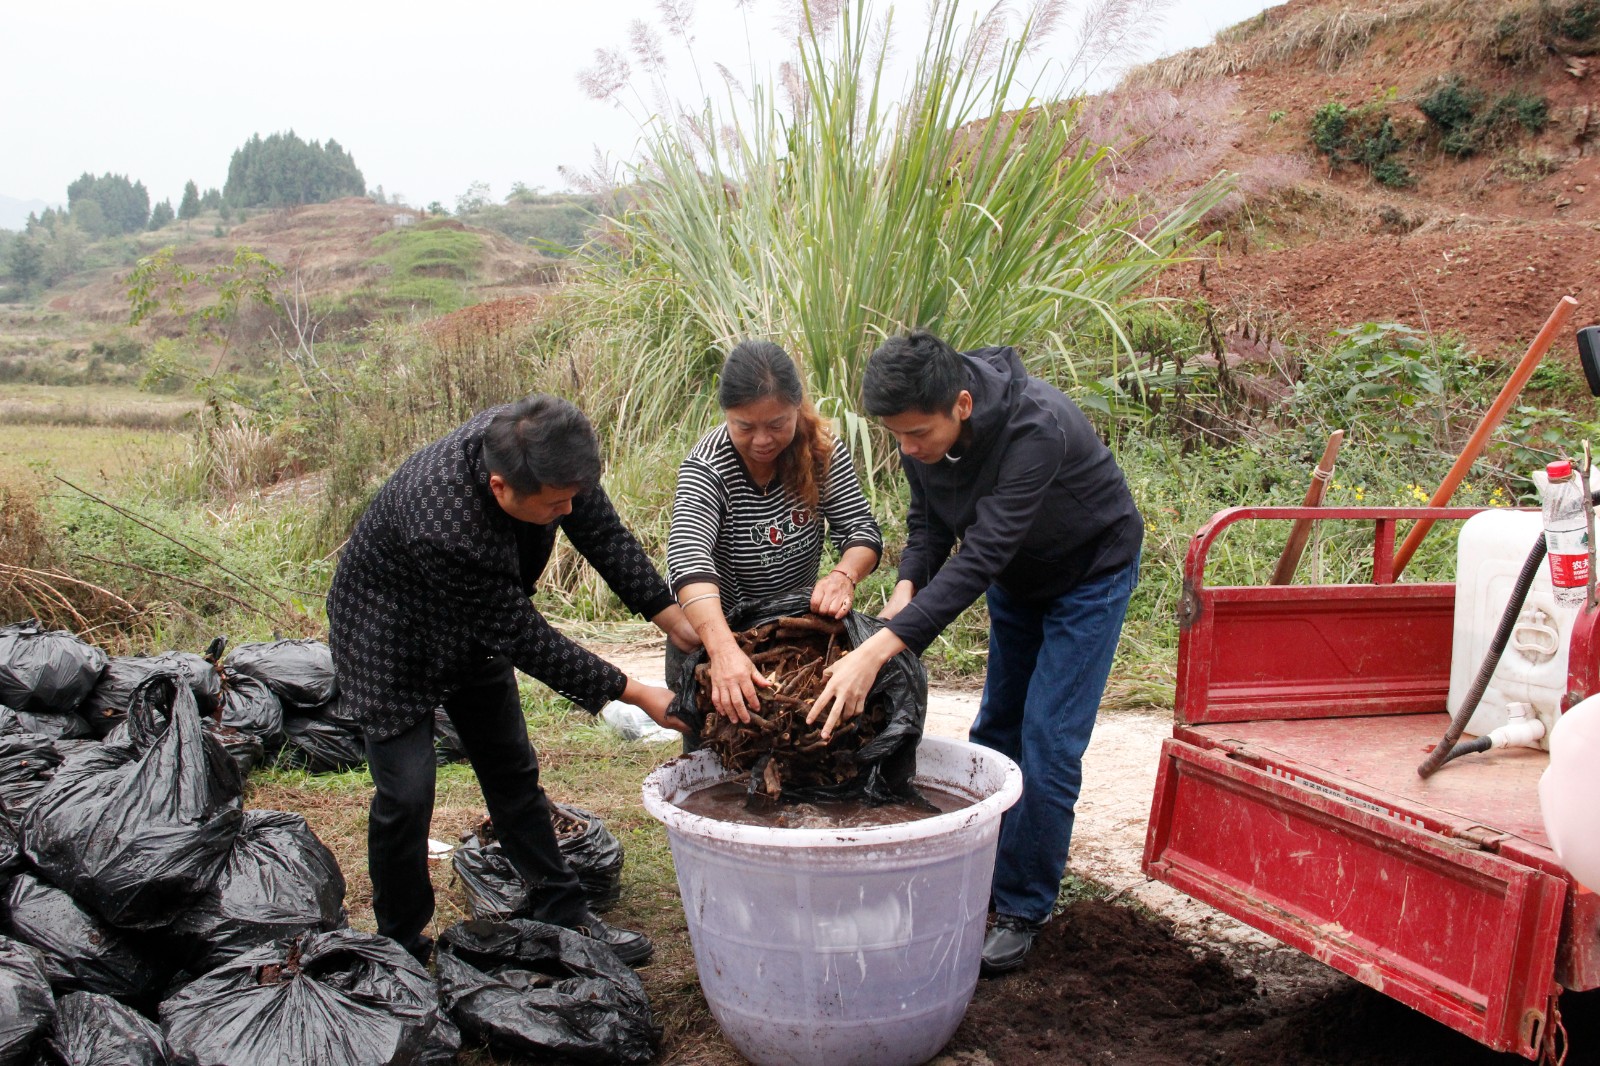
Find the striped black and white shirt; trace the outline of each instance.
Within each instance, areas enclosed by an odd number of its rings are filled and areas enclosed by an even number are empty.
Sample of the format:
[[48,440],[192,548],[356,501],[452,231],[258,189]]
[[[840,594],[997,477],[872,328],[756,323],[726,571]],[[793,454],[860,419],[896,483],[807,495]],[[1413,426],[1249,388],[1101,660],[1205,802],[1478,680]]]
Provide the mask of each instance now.
[[675,595],[687,583],[710,582],[720,586],[723,610],[731,612],[736,604],[763,600],[779,594],[811,589],[816,584],[823,545],[823,524],[839,553],[858,545],[882,552],[882,537],[843,443],[835,441],[827,477],[820,487],[819,514],[798,503],[775,479],[764,489],[753,481],[724,424],[705,434],[680,465],[667,554],[669,583]]

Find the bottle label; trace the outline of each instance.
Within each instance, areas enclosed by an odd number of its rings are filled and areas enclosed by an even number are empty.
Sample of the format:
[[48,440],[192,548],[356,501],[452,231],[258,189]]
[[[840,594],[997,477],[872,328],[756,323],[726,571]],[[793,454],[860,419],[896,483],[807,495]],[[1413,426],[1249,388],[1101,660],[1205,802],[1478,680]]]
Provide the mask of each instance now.
[[1563,588],[1586,587],[1589,579],[1589,563],[1586,528],[1563,530],[1546,530],[1545,537],[1552,581],[1554,586]]

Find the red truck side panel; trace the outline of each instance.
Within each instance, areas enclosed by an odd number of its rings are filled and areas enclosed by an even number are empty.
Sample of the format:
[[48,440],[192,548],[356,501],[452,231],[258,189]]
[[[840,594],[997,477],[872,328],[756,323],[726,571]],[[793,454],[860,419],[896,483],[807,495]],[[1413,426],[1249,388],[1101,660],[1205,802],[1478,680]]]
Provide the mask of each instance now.
[[1164,749],[1144,861],[1146,872],[1498,1050],[1537,1056],[1567,886],[1562,879],[1450,840],[1230,758],[1227,753],[1168,739]]

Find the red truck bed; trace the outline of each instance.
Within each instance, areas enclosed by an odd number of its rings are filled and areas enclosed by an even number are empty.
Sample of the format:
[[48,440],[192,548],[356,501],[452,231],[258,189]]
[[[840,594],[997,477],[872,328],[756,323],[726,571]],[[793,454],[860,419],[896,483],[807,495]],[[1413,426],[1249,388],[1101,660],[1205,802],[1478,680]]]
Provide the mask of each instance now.
[[[1423,781],[1414,770],[1445,730],[1455,588],[1443,583],[1394,584],[1390,564],[1397,519],[1468,517],[1473,510],[1255,508],[1221,512],[1193,538],[1186,568],[1174,736],[1165,742],[1144,854],[1145,871],[1494,1048],[1537,1057],[1559,989],[1600,986],[1600,898],[1571,883],[1547,845],[1536,788],[1548,757],[1533,749],[1467,756]],[[1225,527],[1244,519],[1292,520],[1301,516],[1374,522],[1374,584],[1207,588],[1203,582],[1206,552]]]

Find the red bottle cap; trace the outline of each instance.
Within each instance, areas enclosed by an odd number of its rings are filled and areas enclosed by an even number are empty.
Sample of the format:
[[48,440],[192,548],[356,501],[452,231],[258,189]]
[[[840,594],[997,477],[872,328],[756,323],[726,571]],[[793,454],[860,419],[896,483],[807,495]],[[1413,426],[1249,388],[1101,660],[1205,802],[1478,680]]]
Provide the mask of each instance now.
[[1548,478],[1552,481],[1564,480],[1572,475],[1572,466],[1570,460],[1560,460],[1549,463],[1546,471]]

